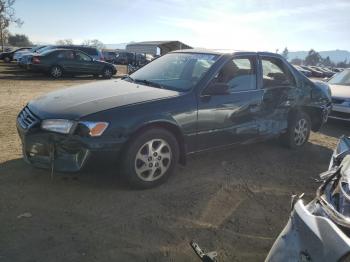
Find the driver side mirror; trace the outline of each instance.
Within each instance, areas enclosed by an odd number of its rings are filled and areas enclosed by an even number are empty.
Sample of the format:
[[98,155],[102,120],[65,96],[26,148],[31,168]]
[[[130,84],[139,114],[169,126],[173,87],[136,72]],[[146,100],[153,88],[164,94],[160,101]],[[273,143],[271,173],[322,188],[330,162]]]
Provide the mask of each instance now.
[[229,85],[228,85],[225,83],[221,83],[215,82],[217,83],[210,83],[205,89],[202,94],[203,95],[209,95],[207,96],[216,95],[228,95],[229,93]]

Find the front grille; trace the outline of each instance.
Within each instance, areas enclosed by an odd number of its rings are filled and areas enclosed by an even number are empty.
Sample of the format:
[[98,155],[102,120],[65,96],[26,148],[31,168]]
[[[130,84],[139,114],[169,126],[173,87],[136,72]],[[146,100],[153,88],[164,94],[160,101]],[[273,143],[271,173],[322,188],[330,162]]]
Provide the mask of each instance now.
[[345,100],[344,99],[336,98],[332,98],[332,103],[337,104],[341,104],[345,102]]
[[18,121],[22,128],[27,129],[32,127],[36,124],[39,123],[39,118],[34,115],[29,109],[27,106],[23,108],[23,109],[18,116]]

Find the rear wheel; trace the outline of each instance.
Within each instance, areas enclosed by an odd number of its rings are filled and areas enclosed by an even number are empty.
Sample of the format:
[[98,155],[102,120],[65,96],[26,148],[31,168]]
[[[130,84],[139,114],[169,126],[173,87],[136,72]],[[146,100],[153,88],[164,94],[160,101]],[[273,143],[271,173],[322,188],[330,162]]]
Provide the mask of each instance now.
[[166,181],[173,172],[178,161],[179,153],[179,147],[176,138],[171,133],[164,129],[157,128],[153,128],[145,131],[132,140],[123,154],[122,165],[123,175],[132,187],[144,189],[153,187]]
[[287,146],[293,149],[296,149],[304,146],[307,142],[309,138],[311,130],[311,121],[308,115],[303,112],[299,112],[293,116],[289,122],[287,133],[285,134],[281,137],[283,143]]
[[63,75],[63,71],[61,67],[59,66],[52,66],[50,69],[50,76],[55,79],[61,78]]
[[7,64],[8,63],[11,61],[9,57],[5,57],[4,60]]

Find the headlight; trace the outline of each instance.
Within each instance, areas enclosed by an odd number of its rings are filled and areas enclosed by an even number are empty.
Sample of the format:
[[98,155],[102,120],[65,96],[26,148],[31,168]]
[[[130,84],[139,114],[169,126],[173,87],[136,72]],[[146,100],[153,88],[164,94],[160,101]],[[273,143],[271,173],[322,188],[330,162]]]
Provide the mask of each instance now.
[[100,136],[101,136],[108,126],[109,124],[106,122],[95,122],[87,121],[83,121],[78,123],[81,124],[88,128],[89,132],[89,135],[93,137]]
[[64,134],[68,134],[74,124],[74,122],[70,120],[60,119],[46,119],[48,120],[43,120],[41,124],[41,128],[45,130],[51,131]]

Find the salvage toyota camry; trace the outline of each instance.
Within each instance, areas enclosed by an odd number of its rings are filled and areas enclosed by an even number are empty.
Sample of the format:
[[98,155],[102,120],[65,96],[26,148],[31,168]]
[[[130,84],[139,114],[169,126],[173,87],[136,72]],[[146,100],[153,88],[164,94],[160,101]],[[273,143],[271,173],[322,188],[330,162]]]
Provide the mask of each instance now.
[[316,131],[324,124],[331,108],[331,94],[326,84],[314,83],[301,74],[279,55],[265,52],[241,52],[225,53],[192,49],[172,52],[160,57],[131,75],[120,79],[96,82],[53,92],[29,102],[19,114],[17,120],[17,128],[22,141],[24,160],[35,166],[49,168],[58,171],[79,171],[96,157],[111,157],[119,163],[114,172],[122,174],[133,187],[148,188],[164,182],[170,175],[178,162],[185,163],[186,155],[215,148],[257,141],[274,137],[280,137],[282,142],[292,148],[302,147],[307,141],[311,130]]

